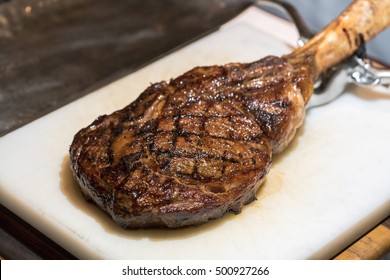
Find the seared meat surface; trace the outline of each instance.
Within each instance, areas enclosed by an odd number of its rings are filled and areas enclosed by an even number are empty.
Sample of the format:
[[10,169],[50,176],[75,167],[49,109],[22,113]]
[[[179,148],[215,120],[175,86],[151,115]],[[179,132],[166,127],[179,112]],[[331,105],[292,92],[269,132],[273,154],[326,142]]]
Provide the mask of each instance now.
[[227,212],[239,213],[244,205],[255,199],[255,194],[269,169],[273,154],[281,152],[288,144],[303,121],[305,106],[313,91],[313,84],[321,72],[352,54],[355,49],[390,24],[390,1],[357,0],[336,20],[303,47],[286,56],[280,57],[269,56],[257,61],[245,64],[235,63],[220,66],[198,67],[168,82],[162,82],[151,85],[134,102],[122,109],[111,114],[98,117],[93,123],[76,134],[70,148],[71,166],[75,178],[78,182],[86,199],[91,200],[110,215],[120,226],[127,228],[152,227],[169,227],[173,228],[204,223],[211,219],[219,218]]
[[115,221],[124,227],[140,227],[157,226],[176,227],[203,223],[213,218],[218,218],[226,212],[239,213],[243,205],[255,199],[255,194],[270,166],[272,153],[282,150],[293,136],[303,119],[305,98],[300,89],[311,82],[307,80],[309,69],[295,67],[284,58],[270,57],[248,64],[230,64],[223,66],[198,67],[171,81],[153,84],[141,94],[139,98],[127,107],[108,116],[102,116],[77,134],[71,147],[72,168],[86,198],[91,199],[109,213]]

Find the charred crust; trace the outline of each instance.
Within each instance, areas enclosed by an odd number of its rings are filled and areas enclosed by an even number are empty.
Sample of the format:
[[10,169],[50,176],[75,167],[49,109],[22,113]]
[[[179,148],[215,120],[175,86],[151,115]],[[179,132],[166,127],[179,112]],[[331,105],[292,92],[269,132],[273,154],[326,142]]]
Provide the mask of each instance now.
[[256,62],[247,64],[234,63],[223,66],[198,67],[171,81],[154,84],[145,90],[136,101],[111,115],[99,117],[90,127],[79,132],[70,148],[72,168],[84,194],[112,216],[117,223],[124,227],[148,227],[152,226],[175,227],[199,224],[220,217],[227,212],[239,213],[243,205],[254,200],[256,191],[269,168],[273,149],[280,145],[278,135],[286,135],[285,129],[291,120],[290,115],[296,114],[293,102],[287,98],[288,90],[279,84],[287,82],[296,84],[301,82],[301,69],[291,66],[285,58],[269,57]]

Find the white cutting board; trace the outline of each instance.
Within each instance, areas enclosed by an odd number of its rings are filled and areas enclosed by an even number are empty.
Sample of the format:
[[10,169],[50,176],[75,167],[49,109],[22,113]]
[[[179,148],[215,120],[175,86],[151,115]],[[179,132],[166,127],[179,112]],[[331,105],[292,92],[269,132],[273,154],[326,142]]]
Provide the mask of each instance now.
[[325,259],[330,258],[390,213],[390,99],[388,95],[368,90],[352,88],[340,98],[329,105],[309,111],[304,124],[287,150],[275,158],[274,163],[265,183],[257,194],[258,200],[245,207],[240,215],[228,214],[223,218],[201,226],[175,230],[124,230],[118,227],[104,214],[93,205],[85,202],[71,175],[69,164],[68,149],[74,134],[81,128],[92,122],[96,116],[122,108],[137,97],[150,83],[174,77],[197,65],[208,65],[229,62],[247,62],[272,54],[279,55],[289,52],[290,48],[280,40],[284,37],[292,45],[296,35],[293,27],[285,22],[252,7],[245,13],[216,32],[132,74],[0,138],[0,202],[80,259],[314,259]]

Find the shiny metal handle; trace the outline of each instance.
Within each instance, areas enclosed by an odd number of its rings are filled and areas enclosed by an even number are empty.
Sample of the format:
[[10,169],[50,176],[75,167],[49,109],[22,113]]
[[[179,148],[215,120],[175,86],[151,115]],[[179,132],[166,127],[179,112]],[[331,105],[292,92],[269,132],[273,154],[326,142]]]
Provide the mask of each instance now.
[[257,0],[254,4],[261,8],[262,7],[266,7],[273,8],[280,12],[285,16],[289,17],[292,21],[297,29],[298,33],[300,37],[298,43],[298,45],[300,41],[304,42],[314,36],[314,34],[307,26],[297,10],[293,5],[287,2],[280,0]]
[[352,81],[356,84],[360,86],[374,86],[381,85],[386,87],[390,87],[390,69],[382,68],[375,67],[372,62],[372,61],[365,59],[360,58],[355,56],[354,59],[357,65],[351,73]]

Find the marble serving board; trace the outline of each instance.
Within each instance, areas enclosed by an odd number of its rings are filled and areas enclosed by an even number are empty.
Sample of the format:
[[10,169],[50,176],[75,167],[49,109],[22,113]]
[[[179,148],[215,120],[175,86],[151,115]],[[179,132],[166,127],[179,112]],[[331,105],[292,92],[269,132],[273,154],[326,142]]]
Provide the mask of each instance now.
[[347,88],[344,94],[334,102],[322,107],[309,110],[304,123],[288,148],[274,159],[272,168],[265,182],[257,194],[257,200],[246,206],[240,215],[228,214],[223,218],[201,226],[172,230],[155,229],[143,230],[124,230],[117,226],[95,206],[84,201],[70,171],[68,150],[74,134],[81,128],[92,122],[98,115],[106,114],[123,107],[135,99],[150,83],[170,79],[198,65],[210,65],[231,62],[249,62],[270,54],[279,55],[290,52],[297,36],[294,27],[285,21],[252,7],[217,31],[151,64],[19,129],[0,138],[0,202],[77,257],[83,259],[329,259],[388,215],[390,211],[390,97],[386,92],[352,87]]

